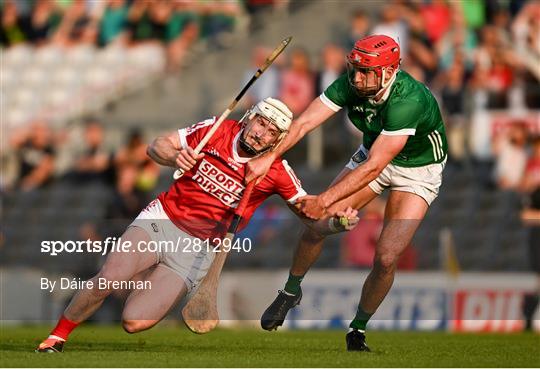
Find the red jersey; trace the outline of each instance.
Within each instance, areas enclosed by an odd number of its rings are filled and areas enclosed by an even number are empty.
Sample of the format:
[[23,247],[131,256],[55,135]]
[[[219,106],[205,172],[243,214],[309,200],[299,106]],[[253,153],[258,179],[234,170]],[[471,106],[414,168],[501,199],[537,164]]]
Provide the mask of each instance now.
[[[239,122],[234,120],[225,120],[202,150],[205,155],[193,168],[173,183],[167,192],[163,192],[158,197],[169,219],[185,232],[197,238],[210,239],[223,237],[234,215],[234,211],[243,195],[246,164],[251,158],[240,157],[237,151],[237,144],[242,128]],[[243,218],[238,230],[244,229],[257,207],[266,199],[274,194],[278,194],[289,203],[294,203],[297,198],[306,194],[302,188],[301,183],[285,160],[277,159],[272,165],[267,175],[254,189],[244,213]],[[216,121],[212,118],[178,131],[181,146],[195,148]]]

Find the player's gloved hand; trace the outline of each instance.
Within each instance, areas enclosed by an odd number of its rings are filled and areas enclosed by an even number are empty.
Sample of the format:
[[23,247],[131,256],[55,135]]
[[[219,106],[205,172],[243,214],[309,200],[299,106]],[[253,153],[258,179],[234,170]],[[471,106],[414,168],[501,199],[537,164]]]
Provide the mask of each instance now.
[[262,155],[251,160],[247,164],[247,169],[245,178],[246,184],[253,180],[257,180],[256,184],[260,183],[269,170],[276,157],[274,153],[270,152]]
[[336,212],[334,216],[330,220],[332,223],[330,228],[334,228],[338,231],[348,231],[352,229],[357,225],[359,221],[358,215],[358,210],[349,207],[343,211]]
[[198,156],[191,147],[187,147],[187,149],[180,150],[176,158],[176,163],[177,167],[181,169],[185,172],[189,171],[197,162],[199,160],[204,157],[204,153],[199,153]]

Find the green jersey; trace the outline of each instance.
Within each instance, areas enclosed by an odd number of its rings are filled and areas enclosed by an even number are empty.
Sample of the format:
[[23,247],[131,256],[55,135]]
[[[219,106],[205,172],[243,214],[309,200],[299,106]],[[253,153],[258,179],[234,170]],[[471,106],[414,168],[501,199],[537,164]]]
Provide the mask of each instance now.
[[348,116],[352,122],[364,134],[363,143],[368,151],[379,134],[392,135],[410,135],[404,148],[392,161],[394,165],[405,167],[417,167],[444,161],[447,153],[447,142],[444,125],[437,101],[425,85],[417,81],[407,73],[399,70],[391,87],[379,104],[358,96],[354,87],[350,85],[347,74],[343,74],[328,87],[320,97],[323,103],[334,111],[338,111],[345,106],[348,110]]

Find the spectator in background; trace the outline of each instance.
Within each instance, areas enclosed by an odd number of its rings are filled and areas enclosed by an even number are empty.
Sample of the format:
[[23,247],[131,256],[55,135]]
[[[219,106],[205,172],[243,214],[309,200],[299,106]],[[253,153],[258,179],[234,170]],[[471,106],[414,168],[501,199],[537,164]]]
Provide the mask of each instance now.
[[182,0],[173,3],[173,11],[167,29],[166,39],[167,47],[167,70],[174,72],[180,68],[186,54],[190,47],[197,41],[200,32],[198,23],[197,4],[194,0]]
[[355,42],[360,39],[368,35],[368,33],[370,26],[370,20],[368,16],[364,11],[359,9],[359,10],[354,11],[353,15],[351,19],[348,34],[343,38],[344,40],[343,45],[344,49],[349,50],[353,47]]
[[257,30],[261,28],[265,23],[264,19],[269,12],[284,12],[288,11],[290,0],[243,0],[244,5],[246,9],[250,16],[250,31],[252,32]]
[[316,89],[316,94],[319,95],[335,80],[342,74],[345,72],[345,51],[340,47],[334,44],[327,44],[323,49],[321,54],[322,68],[317,72],[315,77]]
[[[320,95],[326,88],[342,74],[346,72],[345,59],[345,52],[340,46],[333,44],[327,44],[323,49],[321,55],[322,66],[315,76],[315,91],[316,95]],[[325,132],[325,155],[334,159],[342,154],[342,150],[335,150],[335,148],[343,144],[355,151],[358,146],[360,137],[359,132],[353,125],[348,118],[343,112],[339,112],[336,116],[329,118],[339,124],[340,130],[332,129],[332,132]],[[331,144],[332,136],[337,137],[333,140],[337,143]]]
[[201,4],[201,37],[207,39],[209,47],[214,48],[222,48],[228,45],[227,36],[234,31],[236,21],[242,12],[239,2],[235,0],[224,1],[216,0],[206,1]]
[[31,31],[29,37],[30,41],[38,46],[47,43],[49,38],[59,25],[62,17],[54,1],[48,0],[37,0],[32,11],[30,19],[30,27]]
[[69,46],[83,42],[89,42],[93,44],[97,41],[97,25],[95,21],[87,11],[85,0],[74,0],[65,10],[61,21],[56,32],[53,37],[53,42],[63,46]]
[[119,149],[114,158],[115,171],[117,180],[117,190],[122,193],[131,193],[132,190],[137,190],[143,193],[149,192],[155,188],[159,174],[159,167],[147,156],[146,151],[147,146],[144,142],[141,132],[137,130],[133,130],[130,134],[127,142],[125,146]]
[[76,159],[73,168],[73,173],[69,176],[79,181],[98,180],[105,180],[109,179],[109,172],[111,159],[110,155],[104,147],[104,131],[99,121],[94,118],[86,120],[84,136],[84,142],[83,146],[79,147],[79,152],[75,155]]
[[196,24],[195,5],[190,2],[172,2],[168,0],[162,0],[153,2],[149,2],[145,0],[136,0],[130,8],[128,15],[128,21],[129,39],[131,43],[138,44],[144,42],[152,42],[164,44],[166,48],[167,58],[167,70],[174,72],[178,70],[188,49],[198,36],[198,27]]
[[[279,66],[281,58],[278,58],[263,74],[257,81],[247,92],[244,99],[246,108],[247,108],[264,99],[270,96],[278,96],[279,92],[280,77]],[[264,63],[267,57],[271,54],[272,50],[269,47],[257,46],[253,49],[251,62],[252,67],[244,73],[242,85],[244,85],[252,78],[255,73]]]
[[538,136],[533,139],[532,144],[531,156],[528,158],[521,186],[521,190],[527,193],[530,193],[540,188],[540,136]]
[[531,1],[524,6],[515,19],[512,25],[512,31],[514,38],[513,50],[516,52],[511,55],[518,58],[525,70],[523,78],[526,105],[530,108],[536,109],[540,109],[540,17],[540,3],[536,1]]
[[510,20],[510,15],[507,9],[501,8],[495,11],[493,15],[491,24],[493,24],[496,30],[498,39],[501,40],[504,45],[511,45]]
[[488,94],[488,108],[504,108],[508,106],[507,95],[507,91],[511,87],[513,80],[513,73],[508,63],[504,53],[508,45],[504,45],[497,30],[494,26],[489,25],[481,28],[481,41],[474,54],[474,66],[473,77],[471,83],[474,88],[480,90],[485,90]]
[[99,31],[99,45],[104,46],[112,42],[120,40],[125,33],[127,26],[128,7],[125,0],[108,0],[100,20]]
[[[434,45],[430,38],[426,35],[426,29],[424,19],[421,15],[420,7],[411,3],[411,4],[399,6],[398,10],[404,20],[407,22],[409,31],[409,55],[405,58],[404,67],[409,73],[413,72],[415,78],[421,81],[430,81],[435,75],[437,71],[437,57],[434,51]],[[414,74],[414,68],[421,69]]]
[[45,186],[53,177],[56,151],[54,145],[52,134],[47,124],[43,122],[39,121],[33,123],[29,128],[28,132],[23,133],[19,136],[15,137],[12,142],[19,164],[19,174],[18,187],[24,191],[28,191]]
[[17,44],[25,42],[28,40],[30,31],[29,28],[29,22],[27,18],[19,16],[15,1],[11,0],[6,0],[3,5],[2,12],[2,24],[0,36],[1,44],[9,47]]
[[445,117],[449,149],[449,158],[455,161],[460,162],[465,158],[465,152],[466,124],[464,91],[466,90],[466,84],[465,67],[459,58],[449,69],[441,73],[436,85],[440,86],[440,94],[442,102],[443,113]]
[[304,111],[307,106],[311,103],[315,96],[315,92],[314,77],[310,67],[310,61],[307,53],[304,49],[297,48],[291,53],[290,60],[290,65],[288,69],[284,71],[281,77],[281,87],[279,95],[281,100],[286,104],[295,115],[299,114]]
[[450,26],[451,12],[450,8],[445,0],[434,0],[427,2],[423,2],[419,7],[419,13],[422,17],[426,33],[431,43],[436,44],[444,35],[448,30]]
[[399,6],[393,1],[383,6],[381,13],[379,22],[372,28],[371,34],[380,34],[390,36],[399,44],[401,51],[401,55],[407,56],[409,52],[409,30],[408,25],[402,18],[400,11],[403,7]]
[[494,151],[496,159],[495,174],[495,179],[499,188],[505,190],[517,190],[522,180],[527,160],[527,154],[526,147],[528,135],[526,122],[516,121],[509,128],[507,134],[501,133],[496,139],[494,145]]
[[139,171],[137,167],[128,165],[118,172],[116,185],[114,195],[110,202],[106,207],[106,216],[108,219],[121,221],[119,223],[127,222],[135,216],[145,207],[148,202],[148,197],[145,192],[138,189],[136,185],[139,174]]
[[170,9],[165,8],[161,2],[152,3],[146,0],[135,0],[129,10],[127,18],[128,30],[129,30],[130,40],[134,43],[154,40],[161,41],[165,40],[165,31],[167,19],[170,15]]
[[437,51],[439,69],[444,70],[449,69],[458,58],[462,58],[464,63],[465,69],[468,71],[472,70],[474,64],[472,55],[476,47],[477,42],[475,34],[466,27],[465,21],[460,7],[454,3],[450,3],[451,8],[450,26],[448,30],[438,41],[435,46]]

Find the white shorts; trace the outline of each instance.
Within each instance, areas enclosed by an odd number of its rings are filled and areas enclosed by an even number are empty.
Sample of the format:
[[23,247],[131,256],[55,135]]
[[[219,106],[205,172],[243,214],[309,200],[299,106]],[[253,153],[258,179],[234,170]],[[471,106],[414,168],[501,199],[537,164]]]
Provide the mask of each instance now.
[[[419,167],[403,167],[395,165],[391,163],[387,165],[376,179],[369,183],[369,186],[375,193],[380,194],[387,188],[391,190],[407,192],[413,193],[421,197],[430,205],[437,198],[442,181],[442,173],[446,163],[446,159],[441,163],[431,164]],[[347,164],[346,168],[353,170],[366,160],[369,152],[362,144]]]
[[[188,293],[197,287],[206,274],[214,258],[214,252],[212,252],[212,247],[201,247],[199,252],[193,252],[194,240],[200,240],[186,233],[176,226],[169,218],[163,209],[161,202],[156,198],[145,208],[129,226],[130,227],[134,226],[139,227],[145,230],[153,241],[158,245],[156,252],[156,257],[157,263],[166,267],[178,274],[184,281],[187,287]],[[167,241],[172,247],[164,246]]]

